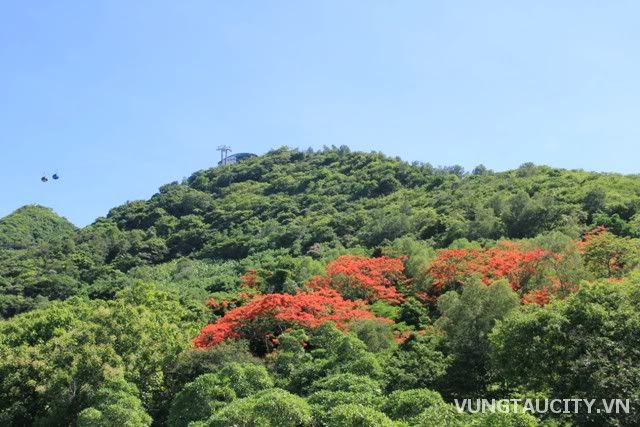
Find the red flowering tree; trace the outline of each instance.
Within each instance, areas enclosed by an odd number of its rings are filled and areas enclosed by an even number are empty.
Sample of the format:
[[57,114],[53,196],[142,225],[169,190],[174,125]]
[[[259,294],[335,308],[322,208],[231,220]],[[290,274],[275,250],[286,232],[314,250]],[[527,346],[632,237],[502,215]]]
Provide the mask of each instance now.
[[204,327],[194,341],[195,347],[204,348],[214,346],[227,339],[245,338],[250,341],[252,349],[257,353],[264,353],[270,350],[274,344],[274,338],[286,330],[293,327],[314,328],[327,321],[332,321],[340,328],[346,328],[350,322],[356,320],[377,318],[367,310],[364,302],[346,300],[335,290],[325,288],[312,292],[305,292],[294,295],[286,294],[269,294],[257,297],[243,306],[231,310],[215,322]]
[[535,274],[541,271],[541,264],[547,260],[557,259],[557,256],[540,248],[528,250],[523,249],[515,242],[501,242],[500,246],[486,249],[446,249],[440,251],[429,268],[429,273],[433,279],[434,293],[438,295],[453,287],[461,285],[472,275],[479,275],[484,283],[488,284],[497,279],[506,278],[515,291],[522,289]]
[[326,270],[326,276],[315,276],[307,282],[307,287],[311,289],[331,288],[337,291],[346,298],[354,300],[361,299],[371,302],[378,300],[394,303],[402,302],[403,297],[398,291],[397,286],[406,284],[408,281],[403,272],[404,266],[402,258],[380,257],[372,258],[356,255],[345,255],[337,258],[328,264]]

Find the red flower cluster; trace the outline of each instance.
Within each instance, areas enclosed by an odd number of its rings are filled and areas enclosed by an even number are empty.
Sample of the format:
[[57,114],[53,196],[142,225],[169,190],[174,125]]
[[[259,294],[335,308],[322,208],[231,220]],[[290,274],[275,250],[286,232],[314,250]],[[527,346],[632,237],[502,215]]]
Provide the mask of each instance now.
[[240,278],[241,283],[241,287],[245,288],[256,289],[259,283],[259,278],[256,269],[250,269],[243,274]]
[[371,258],[355,255],[345,255],[337,258],[328,264],[326,270],[327,276],[316,276],[308,281],[307,286],[311,289],[331,288],[336,290],[345,297],[352,299],[364,299],[370,302],[378,300],[395,303],[401,302],[403,298],[395,286],[406,283],[407,279],[403,273],[404,267],[402,258],[381,257]]
[[483,282],[488,284],[497,279],[506,278],[514,290],[522,288],[530,278],[536,273],[541,262],[546,259],[556,256],[540,248],[529,250],[522,250],[517,243],[510,242],[502,242],[500,246],[487,249],[449,249],[441,250],[429,268],[429,272],[433,280],[433,284],[439,292],[452,285],[463,283],[466,279],[475,274],[479,274]]
[[222,300],[220,301],[214,298],[212,298],[207,301],[207,305],[212,309],[215,310],[227,310],[231,302],[227,300]]
[[551,297],[548,286],[543,288],[534,290],[526,293],[522,296],[521,300],[523,304],[536,304],[542,306],[547,304],[551,301]]
[[352,301],[346,300],[336,291],[329,289],[322,289],[314,292],[305,292],[294,295],[286,294],[269,294],[258,297],[243,306],[231,310],[215,322],[204,327],[194,341],[196,347],[204,348],[213,346],[229,338],[247,338],[273,336],[277,336],[285,330],[294,326],[309,328],[314,328],[327,321],[334,321],[339,328],[345,328],[349,322],[360,319],[371,319],[376,317],[366,309],[365,304],[361,301]]

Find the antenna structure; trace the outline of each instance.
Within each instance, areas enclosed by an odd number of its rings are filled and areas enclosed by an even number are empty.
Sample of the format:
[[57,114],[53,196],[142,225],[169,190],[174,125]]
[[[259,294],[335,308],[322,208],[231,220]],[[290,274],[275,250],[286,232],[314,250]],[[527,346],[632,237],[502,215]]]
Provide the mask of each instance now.
[[221,145],[217,147],[216,151],[220,151],[221,153],[221,164],[224,164],[224,161],[227,156],[227,153],[232,151],[230,146],[225,145]]

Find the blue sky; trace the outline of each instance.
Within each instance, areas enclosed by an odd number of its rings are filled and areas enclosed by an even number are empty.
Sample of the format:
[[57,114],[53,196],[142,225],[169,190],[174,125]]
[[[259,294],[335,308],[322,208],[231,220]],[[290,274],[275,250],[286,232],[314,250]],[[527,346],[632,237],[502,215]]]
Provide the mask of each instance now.
[[[62,1],[0,2],[0,217],[29,202],[49,206],[78,225],[85,225],[127,200],[150,197],[161,185],[214,165],[218,158],[217,145],[230,144],[234,150],[260,153],[282,145],[305,148],[345,144],[356,150],[375,150],[437,165],[461,164],[468,170],[481,163],[495,170],[510,169],[526,161],[568,168],[637,173],[640,130],[640,3],[631,1],[501,1],[267,1]],[[40,174],[58,172],[63,176],[60,182],[39,183]]]

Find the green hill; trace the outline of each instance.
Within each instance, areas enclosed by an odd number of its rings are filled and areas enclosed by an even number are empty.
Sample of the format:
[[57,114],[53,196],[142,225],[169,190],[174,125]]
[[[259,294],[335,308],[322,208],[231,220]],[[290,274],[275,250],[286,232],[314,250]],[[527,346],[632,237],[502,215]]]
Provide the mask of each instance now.
[[5,217],[0,219],[0,248],[9,249],[24,249],[33,247],[43,243],[48,243],[55,240],[72,238],[76,231],[76,227],[64,218],[59,216],[49,208],[37,205],[29,205],[18,209]]
[[[153,197],[120,205],[80,230],[45,207],[27,206],[0,220],[0,403],[0,425],[270,426],[375,425],[535,426],[540,425],[640,425],[639,327],[640,323],[640,177],[569,170],[525,164],[513,171],[493,172],[480,165],[468,174],[460,166],[438,167],[340,147],[306,152],[283,148],[236,163],[197,172],[183,182],[164,185]],[[453,405],[454,399],[476,397],[579,397],[631,399],[630,413],[547,414],[539,420],[529,413],[460,414]]]
[[113,208],[107,216],[80,230],[45,207],[25,206],[0,221],[0,312],[8,315],[35,307],[39,302],[82,294],[98,297],[112,296],[137,270],[185,258],[221,263],[230,276],[214,281],[237,282],[228,277],[241,273],[244,265],[267,263],[291,266],[307,256],[325,259],[345,251],[368,253],[399,238],[412,238],[434,248],[443,248],[463,239],[486,245],[501,238],[530,238],[553,231],[575,238],[594,225],[604,225],[620,236],[637,236],[640,229],[640,177],[569,170],[526,164],[515,170],[497,173],[480,166],[468,174],[460,166],[434,167],[427,163],[409,163],[377,153],[351,152],[347,147],[302,151],[283,148],[234,164],[198,171],[183,182],[164,185],[150,200],[138,200]]

